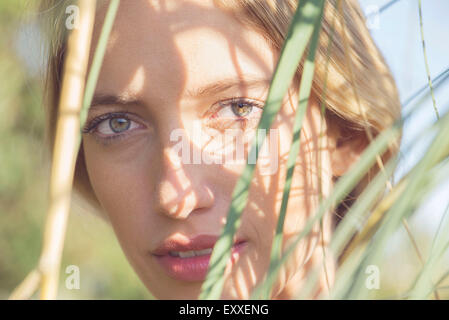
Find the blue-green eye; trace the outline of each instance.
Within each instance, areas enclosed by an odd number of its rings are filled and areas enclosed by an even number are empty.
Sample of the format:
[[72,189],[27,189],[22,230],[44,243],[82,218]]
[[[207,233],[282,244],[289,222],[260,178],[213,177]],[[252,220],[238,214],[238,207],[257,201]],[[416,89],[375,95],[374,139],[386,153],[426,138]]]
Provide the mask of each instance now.
[[116,116],[118,117],[113,117],[106,119],[99,123],[95,130],[99,134],[102,136],[110,136],[125,133],[126,131],[130,131],[139,127],[139,124],[125,117]]
[[90,121],[83,130],[83,133],[93,133],[101,138],[110,138],[120,136],[136,129],[141,129],[146,128],[146,126],[136,121],[132,120],[128,114],[120,112],[121,113],[110,113],[102,115]]

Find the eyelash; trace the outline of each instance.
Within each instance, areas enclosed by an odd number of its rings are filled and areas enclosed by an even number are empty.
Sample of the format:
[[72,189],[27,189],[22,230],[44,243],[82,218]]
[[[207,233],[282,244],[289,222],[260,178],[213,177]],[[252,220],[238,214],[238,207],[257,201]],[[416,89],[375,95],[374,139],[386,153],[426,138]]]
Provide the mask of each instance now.
[[261,109],[263,109],[263,104],[260,102],[255,102],[257,101],[252,99],[246,98],[241,98],[231,97],[233,98],[224,99],[216,103],[216,104],[221,105],[228,105],[242,103],[248,105],[252,107],[257,107]]
[[[98,116],[87,123],[84,127],[82,131],[83,134],[89,134],[93,133],[96,128],[103,122],[111,119],[120,118],[124,119],[137,122],[129,116],[133,114],[129,112],[122,111],[120,112],[116,112],[108,113]],[[211,117],[221,110],[227,106],[231,106],[235,104],[241,103],[255,108],[263,109],[263,102],[257,102],[254,100],[246,98],[241,98],[231,97],[233,98],[224,99],[219,101],[213,105],[211,109],[205,114],[212,113]],[[107,143],[119,140],[123,138],[128,134],[125,133],[120,133],[116,134],[113,134],[106,137],[95,136],[100,142]],[[240,120],[244,120],[248,121],[248,117],[240,117]],[[239,117],[237,114],[236,117]]]
[[[260,101],[252,99],[239,97],[239,98],[234,97],[230,98],[224,99],[218,102],[213,105],[212,110],[207,111],[206,114],[213,113],[208,120],[211,120],[212,122],[216,121],[212,118],[215,114],[221,110],[226,107],[230,107],[234,104],[242,104],[250,106],[253,108],[258,108],[263,110],[264,104]],[[238,121],[242,121],[242,127],[245,128],[247,127],[248,121],[250,121],[250,116],[246,117],[247,116],[239,116],[235,114],[236,117],[238,117]],[[220,124],[214,124],[221,127],[220,129],[226,129],[226,126],[220,126]],[[222,120],[217,120],[220,121]]]
[[[138,122],[132,119],[131,119],[130,115],[134,115],[129,112],[122,111],[118,112],[107,113],[99,116],[93,119],[85,125],[82,131],[83,134],[89,134],[93,133],[102,122],[113,119],[118,118],[125,119],[131,121]],[[122,133],[113,134],[103,137],[97,136],[99,135],[94,135],[97,140],[102,143],[107,144],[114,141],[118,141],[127,136],[126,132]]]
[[85,125],[85,126],[82,131],[84,133],[91,133],[101,122],[114,118],[123,118],[129,120],[130,120],[127,113],[125,112],[116,112],[112,113],[109,113],[101,115],[93,119]]

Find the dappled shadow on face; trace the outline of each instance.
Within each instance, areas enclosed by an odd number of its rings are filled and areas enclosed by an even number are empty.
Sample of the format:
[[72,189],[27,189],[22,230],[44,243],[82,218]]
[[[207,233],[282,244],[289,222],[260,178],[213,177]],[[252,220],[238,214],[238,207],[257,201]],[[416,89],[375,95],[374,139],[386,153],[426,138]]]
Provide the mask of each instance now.
[[[91,116],[109,112],[125,111],[135,113],[153,128],[150,139],[125,139],[110,147],[102,147],[91,139],[85,140],[83,146],[86,164],[93,190],[102,206],[108,214],[123,248],[140,277],[155,295],[162,298],[173,298],[176,293],[166,288],[176,288],[181,283],[162,274],[159,266],[150,259],[146,260],[139,255],[148,255],[162,240],[178,235],[190,237],[200,234],[219,235],[226,219],[233,189],[245,164],[230,165],[184,162],[170,137],[173,130],[186,129],[189,152],[203,154],[204,150],[233,150],[232,142],[217,143],[216,136],[202,136],[200,141],[193,139],[190,128],[193,121],[198,120],[203,124],[201,117],[210,106],[228,96],[266,98],[266,88],[260,88],[256,91],[243,83],[225,92],[216,92],[211,96],[191,97],[191,92],[198,92],[198,88],[226,78],[244,79],[249,75],[271,79],[278,55],[263,38],[257,39],[231,16],[215,8],[211,1],[135,1],[131,3],[122,1],[113,28],[96,90],[96,96],[118,96],[113,104],[99,106],[91,111]],[[249,240],[248,252],[236,266],[237,271],[230,276],[235,286],[228,289],[227,298],[247,297],[250,291],[262,278],[267,268],[271,245],[281,201],[292,128],[293,114],[287,110],[296,108],[295,96],[288,96],[272,128],[281,131],[279,147],[274,156],[279,168],[271,175],[264,175],[258,166],[251,182],[248,204],[242,216],[242,225],[236,236]],[[316,186],[312,182],[315,173],[312,167],[314,160],[311,155],[317,148],[318,129],[311,123],[303,133],[289,203],[287,237],[298,232],[312,212]],[[198,295],[200,284],[196,283],[189,286],[183,284],[179,294],[185,297]],[[98,14],[93,43],[97,43],[106,7],[101,7]],[[227,121],[222,130],[234,127],[235,123]],[[242,134],[250,134],[257,127],[253,125]],[[250,142],[243,146],[247,157]],[[110,178],[112,167],[117,178]],[[291,277],[291,271],[286,271],[285,278]],[[308,115],[305,122],[314,122]]]

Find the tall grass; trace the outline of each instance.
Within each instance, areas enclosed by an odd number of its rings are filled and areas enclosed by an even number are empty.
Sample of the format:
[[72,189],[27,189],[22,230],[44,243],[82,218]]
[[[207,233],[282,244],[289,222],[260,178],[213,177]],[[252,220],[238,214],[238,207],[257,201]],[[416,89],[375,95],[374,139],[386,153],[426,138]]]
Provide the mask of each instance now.
[[[282,101],[292,80],[297,67],[302,57],[310,38],[313,33],[313,47],[308,58],[301,83],[299,112],[295,119],[293,144],[288,161],[288,173],[286,187],[283,194],[282,206],[272,250],[270,269],[272,275],[279,257],[282,237],[283,224],[291,183],[293,168],[299,148],[299,140],[302,123],[310,92],[313,75],[315,49],[319,33],[319,28],[323,11],[324,0],[312,0],[310,1],[301,1],[295,14],[290,28],[275,71],[258,129],[269,129],[276,115],[280,109]],[[199,299],[220,299],[224,281],[224,271],[230,256],[234,235],[240,224],[240,218],[248,199],[249,188],[255,168],[255,164],[248,163],[245,168],[242,175],[238,181],[234,190],[225,227],[212,252],[209,271],[203,285]],[[262,146],[265,136],[258,133],[267,131],[258,130],[251,148],[249,158],[257,159],[258,151]],[[269,293],[271,287],[266,287],[265,296]]]
[[[448,178],[444,174],[447,166],[441,165],[449,155],[448,122],[449,116],[440,119],[434,100],[434,105],[438,120],[429,130],[436,131],[436,136],[428,150],[419,163],[413,167],[404,179],[393,187],[389,181],[398,160],[394,157],[386,166],[380,161],[380,156],[392,142],[396,141],[400,133],[404,119],[400,119],[389,129],[374,138],[367,132],[371,143],[353,169],[345,174],[335,186],[329,198],[323,199],[318,209],[297,237],[294,243],[289,246],[281,257],[281,243],[284,218],[291,181],[292,170],[291,161],[299,145],[299,134],[304,111],[308,101],[308,87],[313,76],[313,65],[316,36],[319,32],[319,18],[324,10],[319,1],[301,1],[291,25],[272,83],[259,128],[266,128],[269,119],[279,111],[279,106],[271,102],[275,93],[281,92],[290,82],[291,78],[278,79],[282,74],[282,67],[288,64],[285,59],[290,58],[292,69],[296,68],[300,57],[296,56],[290,57],[288,49],[302,35],[294,31],[306,25],[313,30],[303,36],[308,42],[311,32],[313,34],[306,66],[302,75],[300,92],[301,97],[295,120],[295,126],[292,145],[287,166],[287,177],[275,237],[273,243],[269,270],[265,279],[252,294],[252,298],[269,298],[272,286],[282,265],[292,253],[299,242],[310,233],[314,224],[320,221],[325,212],[343,200],[376,161],[382,170],[371,183],[349,211],[348,215],[338,227],[332,239],[330,247],[335,256],[339,256],[345,247],[351,243],[342,260],[343,266],[337,275],[336,288],[330,295],[335,298],[365,298],[368,292],[365,284],[367,267],[379,261],[379,256],[393,232],[398,229],[400,222],[406,228],[419,257],[421,256],[413,236],[408,228],[407,219],[419,203],[416,199],[422,200],[424,195],[430,193],[434,187],[424,182],[431,171],[437,176]],[[253,169],[253,165],[247,165],[234,191],[227,224],[213,251],[209,272],[200,297],[204,299],[216,299],[220,297],[224,279],[224,270],[230,253],[232,238],[239,224],[239,218],[246,205]],[[429,283],[429,267],[447,248],[448,242],[433,250],[416,282],[412,297],[425,297],[437,288]],[[314,270],[305,288],[308,294],[312,292],[318,278],[318,270]],[[308,6],[320,12],[315,12],[313,18],[305,19]],[[367,222],[354,241],[350,242],[363,221]],[[250,152],[255,152],[260,140],[257,136]],[[383,200],[378,203],[376,198],[383,193]],[[432,83],[429,76],[429,85],[433,96]],[[385,184],[389,186],[387,194],[384,192]],[[374,214],[368,220],[367,212]],[[302,57],[303,50],[296,50]],[[426,285],[419,286],[423,281]]]
[[85,88],[86,77],[96,6],[96,1],[86,0],[79,0],[79,25],[69,35],[67,46],[67,55],[64,66],[61,94],[58,108],[59,112],[57,122],[50,183],[50,199],[45,228],[44,232],[43,247],[38,267],[30,273],[11,295],[10,299],[25,299],[30,297],[40,283],[41,299],[55,299],[57,295],[60,265],[70,205],[76,157],[81,143],[81,129],[84,125],[98,77],[105,51],[108,38],[113,24],[120,0],[112,0],[109,5],[100,37],[93,59]]

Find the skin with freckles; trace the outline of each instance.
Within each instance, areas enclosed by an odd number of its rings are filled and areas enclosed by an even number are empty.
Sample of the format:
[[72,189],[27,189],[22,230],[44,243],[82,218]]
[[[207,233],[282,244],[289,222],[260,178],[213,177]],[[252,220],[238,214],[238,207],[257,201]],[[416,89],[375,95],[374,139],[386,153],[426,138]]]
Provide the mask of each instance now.
[[[168,275],[152,253],[165,240],[190,238],[200,235],[219,235],[225,223],[233,190],[245,163],[228,161],[207,163],[214,155],[232,152],[233,145],[224,142],[230,128],[242,139],[245,156],[260,117],[279,55],[259,33],[242,25],[230,15],[215,7],[212,1],[197,0],[181,1],[170,0],[164,1],[134,0],[121,3],[112,32],[83,136],[83,148],[88,175],[95,194],[114,230],[125,254],[142,281],[158,299],[196,299],[200,291],[202,281],[181,281]],[[296,82],[291,88],[266,140],[274,146],[266,163],[276,164],[275,170],[269,170],[258,164],[251,184],[248,204],[242,215],[242,224],[235,237],[246,242],[235,263],[229,263],[226,269],[222,299],[245,299],[263,278],[268,268],[271,247],[281,201],[298,91]],[[283,249],[287,246],[301,230],[317,207],[319,193],[328,194],[332,186],[332,176],[346,169],[359,155],[345,148],[345,157],[340,157],[336,145],[337,135],[330,132],[321,118],[318,100],[312,95],[304,123],[284,229]],[[281,272],[273,290],[273,298],[294,298],[310,268],[323,263],[320,231],[318,226],[300,244]],[[179,151],[179,143],[170,138],[177,129],[186,133],[182,152],[198,153],[204,157],[200,163],[185,161]],[[98,37],[106,7],[100,7],[94,34],[94,44]],[[324,239],[328,239],[331,231],[329,214],[323,224]],[[328,281],[332,281],[332,263],[328,262]],[[195,131],[199,128],[202,134],[195,138]],[[319,139],[322,130],[325,134]]]

